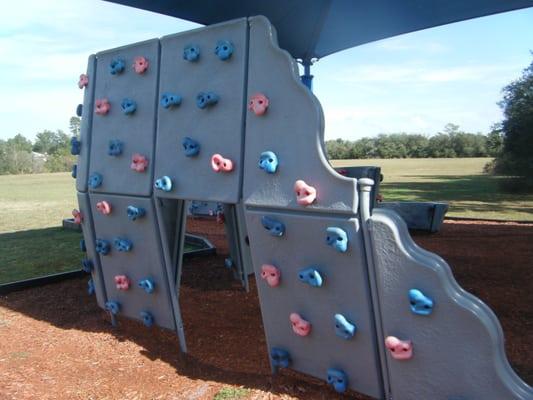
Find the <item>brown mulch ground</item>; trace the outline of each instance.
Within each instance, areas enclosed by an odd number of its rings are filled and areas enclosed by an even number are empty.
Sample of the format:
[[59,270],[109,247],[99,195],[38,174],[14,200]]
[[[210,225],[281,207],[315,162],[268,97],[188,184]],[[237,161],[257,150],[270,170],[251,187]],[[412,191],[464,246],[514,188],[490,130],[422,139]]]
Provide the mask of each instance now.
[[[136,322],[121,319],[118,328],[111,328],[106,314],[97,307],[94,298],[86,295],[86,279],[73,280],[0,296],[0,399],[210,399],[224,387],[244,387],[248,389],[247,399],[367,399],[362,396],[338,396],[320,381],[290,372],[272,376],[269,367],[256,290],[253,278],[250,293],[245,293],[222,263],[228,251],[222,226],[210,220],[196,220],[189,221],[188,231],[204,234],[218,247],[218,255],[201,257],[187,261],[184,268],[181,302],[189,350],[187,355],[180,355],[175,334],[158,328],[148,329]],[[484,300],[499,316],[506,338],[506,350],[512,366],[526,382],[533,385],[533,348],[527,344],[533,343],[533,224],[447,221],[439,234],[414,234],[415,240],[423,247],[439,254],[450,264],[459,283],[467,290]]]

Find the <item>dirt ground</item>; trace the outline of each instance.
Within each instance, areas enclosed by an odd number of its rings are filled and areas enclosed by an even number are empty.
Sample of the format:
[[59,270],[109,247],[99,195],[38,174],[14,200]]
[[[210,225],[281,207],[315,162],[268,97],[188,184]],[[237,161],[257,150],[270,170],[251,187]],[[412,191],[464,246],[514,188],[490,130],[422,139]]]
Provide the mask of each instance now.
[[[228,252],[223,227],[212,220],[195,220],[189,221],[188,232],[204,234],[217,246],[218,254],[189,260],[185,263],[181,299],[189,352],[186,356],[179,353],[177,338],[174,333],[157,328],[147,329],[138,322],[121,319],[117,328],[111,328],[107,314],[98,308],[94,298],[86,295],[86,279],[78,279],[13,293],[0,297],[0,399],[212,399],[219,392],[218,399],[244,398],[249,399],[369,399],[356,393],[340,397],[321,381],[288,371],[271,376],[256,289],[253,278],[250,293],[245,293],[222,263]],[[442,256],[451,265],[457,280],[467,290],[484,300],[498,315],[505,334],[507,355],[513,367],[526,382],[533,384],[533,304],[533,224],[446,221],[441,232],[433,235],[415,233],[414,238],[421,246]],[[230,397],[230,393],[241,387],[242,397]]]

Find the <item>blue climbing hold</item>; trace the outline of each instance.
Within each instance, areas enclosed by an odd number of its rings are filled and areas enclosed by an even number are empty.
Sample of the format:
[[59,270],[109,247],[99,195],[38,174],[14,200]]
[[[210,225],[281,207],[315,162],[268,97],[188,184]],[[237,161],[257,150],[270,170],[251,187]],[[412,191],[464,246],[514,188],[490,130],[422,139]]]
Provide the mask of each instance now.
[[323,278],[320,272],[316,269],[312,267],[304,269],[303,269],[299,271],[298,276],[300,281],[314,287],[321,287],[323,284]]
[[89,177],[88,184],[90,188],[95,189],[101,186],[103,181],[103,176],[100,174],[96,172],[93,172]]
[[138,282],[138,286],[144,290],[145,292],[149,294],[153,293],[153,292],[155,288],[155,284],[152,279],[148,278],[144,278],[146,279],[143,279]]
[[185,137],[182,141],[182,145],[184,150],[185,156],[190,157],[194,157],[198,155],[200,150],[200,144],[195,140],[189,137]]
[[91,277],[91,279],[88,280],[87,285],[87,291],[88,295],[93,295],[95,292],[95,287],[94,282]]
[[83,239],[81,239],[80,242],[80,249],[82,252],[86,252],[87,251],[86,244],[85,240]]
[[225,258],[224,262],[224,266],[229,269],[231,269],[233,266],[233,260],[230,258]]
[[328,245],[329,245],[335,249],[340,252],[346,252],[348,247],[348,237],[346,233],[343,229],[336,227],[327,227],[327,236],[326,240]]
[[108,155],[113,156],[118,156],[122,154],[124,145],[123,142],[117,139],[113,139],[109,141],[108,148]]
[[110,64],[109,68],[110,72],[112,75],[116,75],[122,73],[125,69],[125,61],[122,59],[113,59]]
[[111,249],[111,245],[109,241],[102,239],[96,239],[95,248],[96,252],[102,255],[108,255]]
[[83,106],[82,104],[78,104],[78,106],[76,108],[76,114],[78,117],[82,117],[83,110]]
[[209,106],[209,107],[213,106],[218,103],[219,99],[219,96],[213,92],[201,92],[197,95],[196,99],[196,103],[197,105],[200,109],[204,109]]
[[285,231],[285,225],[281,222],[271,217],[267,216],[263,216],[261,219],[261,222],[263,226],[266,230],[268,230],[270,235],[280,237],[284,235]]
[[226,40],[219,40],[215,48],[215,53],[218,57],[220,60],[225,61],[231,58],[232,55],[234,51],[234,47],[232,43],[230,41]]
[[431,314],[433,310],[434,304],[433,300],[425,295],[420,290],[416,289],[410,289],[408,295],[409,295],[409,299],[411,311],[415,314],[426,316]]
[[72,155],[79,155],[81,151],[81,143],[76,136],[73,136],[70,141],[71,146],[71,150],[70,151]]
[[192,44],[184,47],[183,54],[183,59],[184,59],[191,62],[195,62],[199,59],[200,55],[200,48],[196,45],[192,45]]
[[357,329],[356,325],[347,320],[342,314],[335,314],[334,318],[335,326],[335,331],[336,335],[342,338],[347,340],[353,337],[356,333]]
[[330,368],[327,372],[327,383],[333,387],[338,393],[342,393],[346,391],[348,387],[348,378],[344,371],[338,369]]
[[140,314],[140,316],[145,326],[149,327],[153,326],[154,320],[154,318],[152,314],[146,311],[141,311]]
[[168,192],[172,190],[172,182],[171,178],[167,176],[164,176],[156,180],[154,184],[155,188],[163,191]]
[[72,166],[72,170],[71,174],[72,178],[76,179],[77,177],[77,164],[75,164]]
[[144,208],[141,207],[129,206],[127,208],[127,215],[129,220],[134,221],[145,216],[146,212]]
[[135,101],[131,99],[126,98],[122,100],[121,104],[121,108],[123,112],[123,113],[127,115],[132,114],[136,111],[137,107],[137,105]]
[[133,247],[133,243],[129,240],[125,238],[122,238],[118,237],[114,239],[114,245],[115,249],[121,252],[130,252]]
[[182,100],[181,96],[177,95],[178,94],[170,93],[166,92],[161,95],[160,104],[162,107],[166,109],[181,105]]
[[259,163],[259,168],[270,174],[275,174],[278,166],[278,160],[277,156],[274,152],[270,151],[266,151],[262,153],[261,152]]
[[291,362],[291,358],[289,352],[283,349],[274,347],[271,349],[270,356],[272,365],[276,371],[279,368],[288,368]]
[[111,314],[116,315],[120,310],[120,303],[115,301],[107,301],[105,304],[105,309],[111,313]]
[[93,271],[94,267],[93,262],[89,259],[83,259],[82,262],[82,270],[87,273],[91,273]]

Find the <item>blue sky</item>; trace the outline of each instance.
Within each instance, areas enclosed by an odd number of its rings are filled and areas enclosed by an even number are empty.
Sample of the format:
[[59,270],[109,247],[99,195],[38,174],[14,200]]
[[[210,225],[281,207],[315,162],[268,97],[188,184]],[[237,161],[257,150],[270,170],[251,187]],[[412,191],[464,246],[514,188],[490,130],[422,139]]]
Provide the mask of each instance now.
[[[324,107],[326,123],[326,140],[339,137],[352,140],[365,136],[401,131],[434,134],[449,122],[457,123],[465,130],[486,133],[492,124],[501,120],[501,112],[496,103],[501,99],[501,88],[520,75],[533,59],[533,8],[530,8],[412,33],[357,47],[322,59],[312,69],[315,76],[315,93]],[[4,139],[20,133],[33,140],[36,133],[45,129],[68,131],[68,122],[76,107],[82,100],[82,93],[77,87],[78,75],[86,69],[87,56],[98,51],[193,28],[198,25],[176,19],[95,0],[31,0],[11,3],[0,15],[0,138]]]

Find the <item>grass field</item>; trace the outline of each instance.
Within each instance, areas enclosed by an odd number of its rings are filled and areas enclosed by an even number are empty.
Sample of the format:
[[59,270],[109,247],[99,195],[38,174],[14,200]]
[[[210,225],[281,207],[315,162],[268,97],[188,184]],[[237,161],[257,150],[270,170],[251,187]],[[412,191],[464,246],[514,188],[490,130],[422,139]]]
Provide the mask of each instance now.
[[450,204],[449,216],[483,219],[493,219],[533,221],[533,194],[522,194],[504,193],[499,189],[498,180],[502,178],[487,175],[482,172],[483,166],[491,159],[487,158],[466,158],[462,159],[378,159],[356,160],[333,160],[332,165],[336,167],[359,166],[380,166],[384,176],[380,191],[386,201],[406,200],[421,201],[444,201]]

